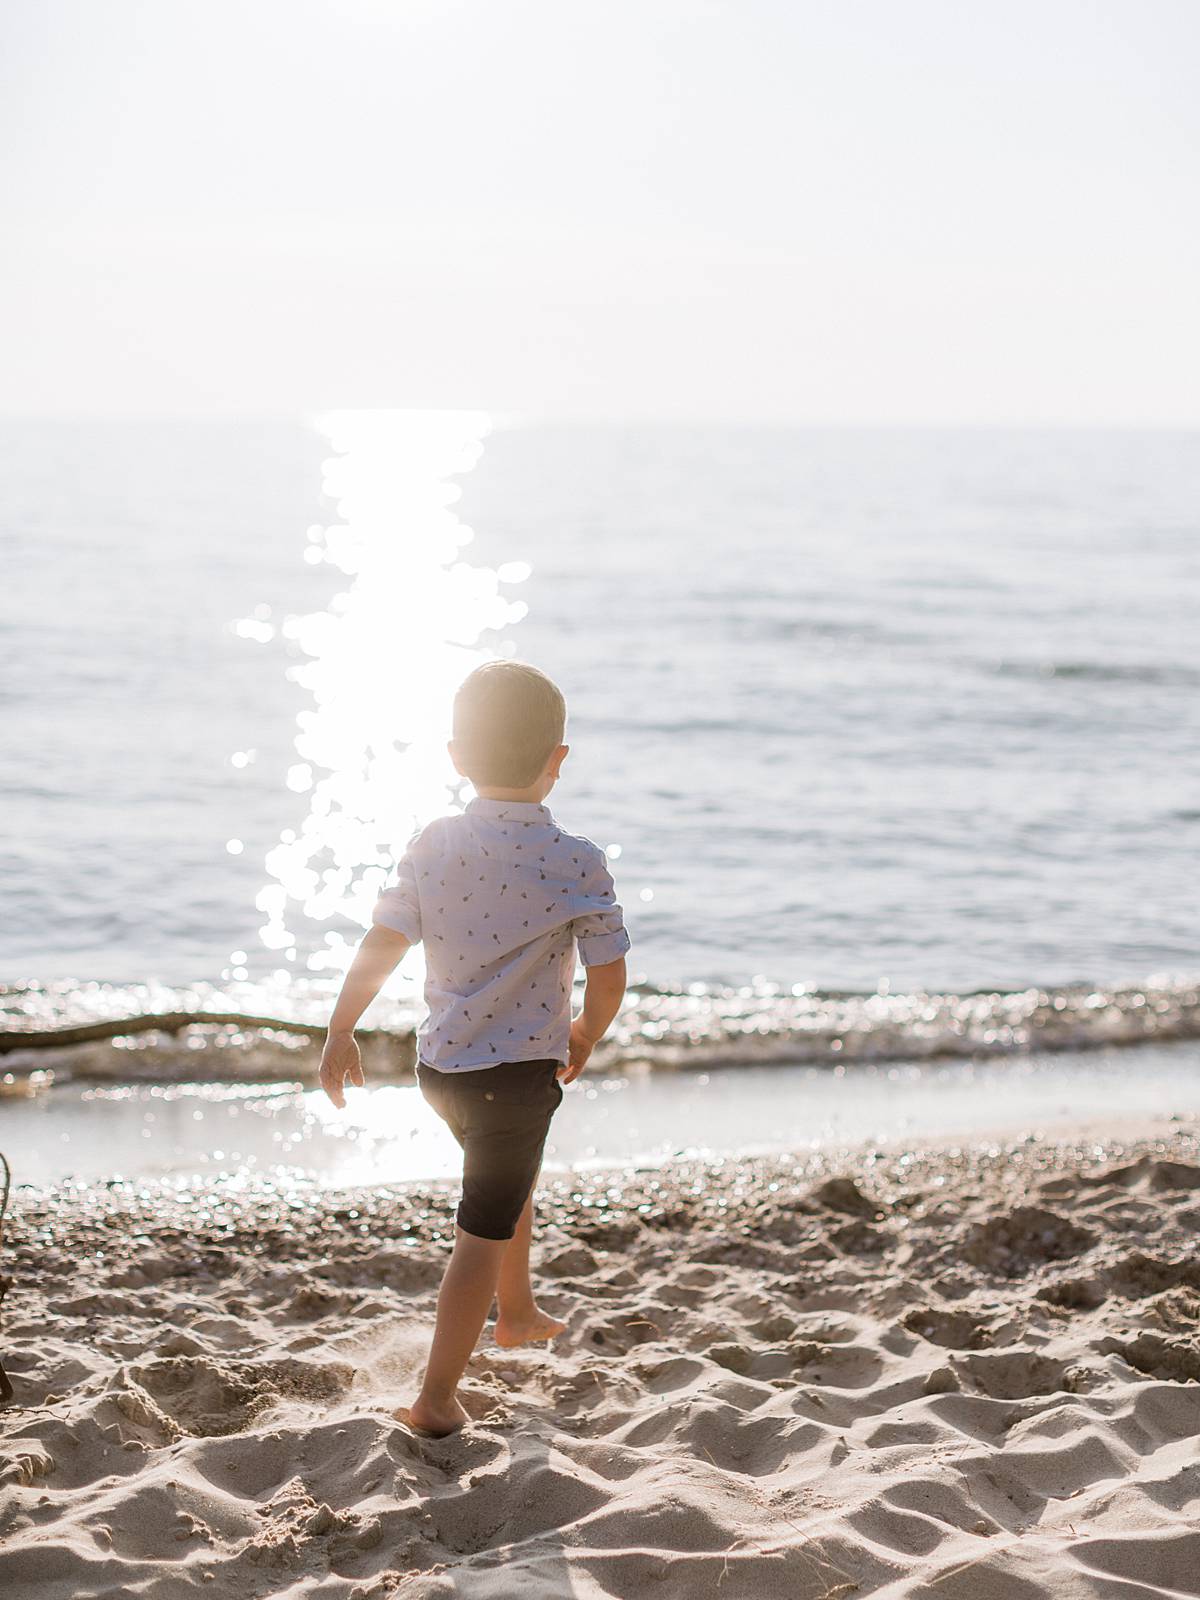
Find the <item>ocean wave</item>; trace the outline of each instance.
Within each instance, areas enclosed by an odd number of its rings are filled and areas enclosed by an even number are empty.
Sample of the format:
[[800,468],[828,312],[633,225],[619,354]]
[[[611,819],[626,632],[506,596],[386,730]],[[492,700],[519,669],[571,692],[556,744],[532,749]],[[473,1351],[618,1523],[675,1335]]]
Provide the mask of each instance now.
[[[817,1065],[1029,1054],[1174,1042],[1200,1038],[1200,977],[1157,976],[1141,983],[1110,987],[1077,984],[1009,990],[888,992],[833,991],[763,984],[730,988],[696,983],[680,990],[635,985],[611,1037],[598,1049],[594,1064],[602,1070],[712,1068],[767,1064]],[[113,1081],[205,1079],[264,1080],[312,1076],[331,998],[326,986],[316,984],[274,997],[258,992],[256,1007],[239,1007],[228,992],[210,985],[179,989],[140,986],[27,984],[0,988],[0,1053],[10,1089],[34,1074]],[[376,1071],[401,1076],[412,1069],[417,1006],[409,1001],[380,1001],[378,1025],[359,1031]]]
[[998,662],[993,669],[998,676],[1042,680],[1079,680],[1095,682],[1180,687],[1193,687],[1200,683],[1200,671],[1186,664],[1140,662],[1098,662],[1079,660],[1012,661]]
[[1159,977],[1129,987],[1105,988],[1081,984],[1009,991],[933,992],[771,991],[770,987],[721,990],[693,986],[682,992],[644,992],[624,1018],[617,1049],[626,1061],[643,1055],[655,1065],[688,1066],[780,1062],[831,1065],[852,1061],[905,1060],[1094,1049],[1200,1038],[1200,980]]

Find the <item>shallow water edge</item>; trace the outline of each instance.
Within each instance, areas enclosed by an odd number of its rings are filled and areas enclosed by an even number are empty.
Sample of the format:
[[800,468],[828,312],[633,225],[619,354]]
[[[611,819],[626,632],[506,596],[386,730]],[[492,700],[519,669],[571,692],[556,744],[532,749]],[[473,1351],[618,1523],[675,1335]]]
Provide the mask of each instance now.
[[[611,1034],[595,1052],[594,1065],[605,1072],[779,1064],[835,1065],[849,1061],[925,1060],[1075,1051],[1200,1039],[1200,978],[1157,974],[1141,982],[1105,987],[1085,983],[1010,991],[936,992],[828,992],[763,983],[735,988],[698,984],[675,990],[635,985]],[[0,1055],[9,1088],[51,1073],[57,1081],[314,1080],[331,994],[329,985],[311,982],[281,991],[258,987],[30,983],[0,987]],[[412,1073],[418,1001],[412,996],[376,1002],[370,1027],[359,1030],[369,1065],[378,1078],[401,1079]]]

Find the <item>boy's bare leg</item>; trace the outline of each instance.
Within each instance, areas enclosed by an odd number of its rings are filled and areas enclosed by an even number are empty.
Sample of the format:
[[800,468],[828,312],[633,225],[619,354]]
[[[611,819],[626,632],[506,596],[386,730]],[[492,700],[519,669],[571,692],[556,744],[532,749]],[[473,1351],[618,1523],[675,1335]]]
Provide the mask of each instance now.
[[408,1420],[421,1430],[440,1435],[453,1433],[469,1419],[454,1394],[476,1345],[495,1294],[502,1260],[511,1240],[492,1240],[468,1234],[456,1226],[456,1240],[438,1297],[434,1337],[420,1393],[408,1411]]
[[455,1245],[439,1292],[434,1337],[420,1394],[407,1411],[408,1421],[424,1431],[441,1435],[457,1431],[469,1418],[454,1394],[478,1341],[493,1300],[497,1302],[496,1340],[505,1347],[552,1338],[567,1326],[538,1309],[534,1299],[529,1268],[534,1198],[531,1190],[511,1240],[491,1240],[468,1234],[456,1226]]
[[495,1335],[497,1344],[508,1347],[539,1340],[547,1340],[564,1331],[566,1324],[541,1311],[536,1304],[530,1276],[530,1250],[532,1235],[534,1197],[532,1190],[518,1220],[513,1238],[509,1241],[502,1259],[496,1292],[497,1308]]

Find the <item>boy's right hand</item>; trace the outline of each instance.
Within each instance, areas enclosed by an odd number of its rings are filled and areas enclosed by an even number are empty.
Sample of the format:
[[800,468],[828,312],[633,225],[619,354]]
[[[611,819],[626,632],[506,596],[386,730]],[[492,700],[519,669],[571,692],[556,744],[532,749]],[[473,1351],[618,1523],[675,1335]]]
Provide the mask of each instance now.
[[576,1019],[571,1026],[569,1038],[569,1053],[568,1066],[558,1074],[561,1082],[567,1084],[573,1082],[583,1071],[591,1054],[595,1041],[582,1031],[580,1019]]
[[343,1088],[347,1076],[352,1084],[360,1087],[365,1084],[359,1048],[353,1032],[328,1033],[324,1047],[320,1069],[320,1084],[335,1107],[341,1109],[345,1104]]

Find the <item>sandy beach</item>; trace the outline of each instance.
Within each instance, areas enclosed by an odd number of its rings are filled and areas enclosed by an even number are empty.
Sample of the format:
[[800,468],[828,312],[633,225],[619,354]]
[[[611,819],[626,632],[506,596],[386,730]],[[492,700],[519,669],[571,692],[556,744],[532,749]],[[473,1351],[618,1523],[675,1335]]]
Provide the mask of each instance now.
[[205,1182],[14,1190],[1,1266],[10,1278],[0,1344],[17,1392],[1,1419],[0,1588],[18,1600],[185,1596],[528,1597],[829,1600],[854,1595],[1019,1600],[1200,1595],[1200,1338],[1200,1135],[1195,1124],[1162,1124],[1125,1137],[1090,1128],[1069,1138],[861,1151],[543,1179],[537,1256],[546,1306],[570,1324],[553,1349],[499,1350],[486,1336],[467,1377],[471,1427],[442,1442],[418,1436],[396,1419],[424,1355],[450,1221],[453,1184],[353,1190]]
[[0,387],[0,1600],[1200,1600],[1200,327],[1192,272],[1200,255],[1200,4],[682,4],[207,4],[10,0],[0,17],[7,139]]

